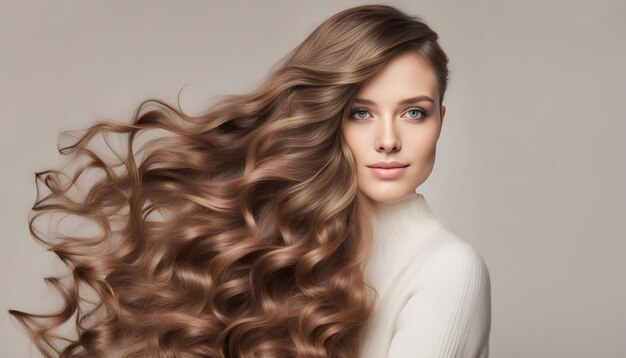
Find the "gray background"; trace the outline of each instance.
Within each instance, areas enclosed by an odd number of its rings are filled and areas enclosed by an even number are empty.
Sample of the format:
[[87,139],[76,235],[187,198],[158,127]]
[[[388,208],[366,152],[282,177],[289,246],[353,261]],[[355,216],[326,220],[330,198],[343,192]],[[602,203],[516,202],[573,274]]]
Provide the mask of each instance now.
[[[419,188],[443,222],[482,253],[490,269],[492,284],[491,357],[626,357],[626,228],[626,163],[624,101],[626,90],[626,33],[624,1],[450,1],[383,1],[424,18],[441,37],[441,44],[450,57],[451,80],[445,103],[448,107],[433,175]],[[177,91],[186,84],[181,103],[188,113],[197,113],[215,95],[248,91],[256,87],[272,65],[330,15],[363,1],[237,1],[3,1],[0,5],[0,42],[1,198],[0,284],[1,288],[0,343],[1,357],[29,357],[29,342],[16,321],[5,312],[9,308],[44,311],[61,303],[57,293],[43,282],[43,277],[62,271],[56,259],[29,236],[26,217],[35,199],[34,172],[63,165],[65,159],[55,151],[60,130],[84,128],[102,117],[126,121],[142,99],[155,96],[175,104]]]

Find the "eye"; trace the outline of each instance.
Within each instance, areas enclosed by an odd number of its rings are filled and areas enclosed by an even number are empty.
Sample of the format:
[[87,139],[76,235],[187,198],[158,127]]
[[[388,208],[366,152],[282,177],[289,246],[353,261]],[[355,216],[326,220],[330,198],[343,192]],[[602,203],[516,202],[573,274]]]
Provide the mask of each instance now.
[[420,115],[422,116],[420,117],[418,117],[410,116],[411,119],[418,120],[423,120],[428,114],[424,109],[417,107],[413,107],[415,108],[411,108],[404,113],[408,113],[413,112],[415,116]]
[[369,112],[369,111],[365,109],[361,108],[357,108],[350,113],[350,118],[359,119],[365,119],[367,118],[356,114],[370,113]]

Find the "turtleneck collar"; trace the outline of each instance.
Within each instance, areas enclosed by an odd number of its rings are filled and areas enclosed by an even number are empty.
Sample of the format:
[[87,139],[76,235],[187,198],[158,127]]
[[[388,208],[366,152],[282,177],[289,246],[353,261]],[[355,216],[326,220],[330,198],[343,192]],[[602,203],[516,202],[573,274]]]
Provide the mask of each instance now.
[[387,287],[397,271],[405,265],[424,247],[429,238],[444,225],[435,217],[423,195],[416,192],[406,198],[392,203],[378,203],[371,212],[369,222],[371,223],[373,244],[371,253],[365,268],[365,275],[379,292],[386,292]]
[[375,254],[393,254],[398,253],[422,244],[422,241],[443,225],[434,215],[423,194],[415,192],[409,196],[399,201],[390,203],[378,203],[373,209],[370,220],[372,227]]

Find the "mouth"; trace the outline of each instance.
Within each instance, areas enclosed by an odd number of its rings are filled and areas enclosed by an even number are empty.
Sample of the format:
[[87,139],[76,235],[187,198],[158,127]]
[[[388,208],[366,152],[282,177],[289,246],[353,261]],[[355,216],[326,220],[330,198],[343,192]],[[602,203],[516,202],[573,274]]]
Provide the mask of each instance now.
[[373,168],[381,168],[386,169],[401,168],[409,166],[409,164],[407,164],[395,161],[391,161],[387,162],[381,162],[375,163],[371,165],[368,165],[368,167]]
[[409,165],[404,165],[402,166],[391,166],[387,167],[375,166],[368,166],[374,175],[384,179],[392,179],[400,177],[406,170]]

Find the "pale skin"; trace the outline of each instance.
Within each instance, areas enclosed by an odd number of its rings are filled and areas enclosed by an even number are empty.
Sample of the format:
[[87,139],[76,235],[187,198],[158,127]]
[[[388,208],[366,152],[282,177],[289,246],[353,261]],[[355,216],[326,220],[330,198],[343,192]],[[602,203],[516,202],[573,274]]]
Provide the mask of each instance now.
[[[363,198],[365,212],[371,214],[379,205],[403,200],[413,194],[416,188],[426,180],[433,170],[436,153],[436,145],[441,132],[446,107],[439,105],[439,95],[437,80],[434,72],[427,60],[416,52],[410,52],[393,57],[377,74],[362,85],[357,92],[356,99],[350,110],[348,117],[342,120],[342,134],[356,161],[359,193]],[[408,165],[398,178],[379,178],[368,165],[380,162],[396,161]],[[402,103],[403,99],[416,98],[409,103]]]

